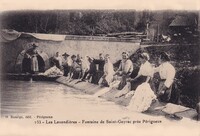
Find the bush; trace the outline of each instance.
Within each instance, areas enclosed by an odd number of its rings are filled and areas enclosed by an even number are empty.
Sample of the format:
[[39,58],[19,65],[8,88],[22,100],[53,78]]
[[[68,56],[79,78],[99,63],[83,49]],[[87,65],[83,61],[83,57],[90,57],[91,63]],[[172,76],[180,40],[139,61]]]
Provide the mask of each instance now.
[[[164,51],[168,53],[170,56],[172,65],[174,65],[176,70],[175,82],[173,87],[172,94],[171,102],[176,103],[178,103],[178,97],[180,97],[181,104],[188,107],[195,108],[197,103],[198,103],[200,91],[199,93],[200,84],[199,82],[200,74],[199,61],[199,53],[197,53],[199,50],[199,46],[195,45],[187,45],[182,46],[178,45],[168,45],[166,46],[151,46],[143,48],[138,49],[135,53],[130,56],[130,58],[133,62],[134,68],[134,70],[132,74],[132,79],[136,76],[140,66],[141,65],[139,61],[138,62],[138,57],[140,53],[145,52],[149,53],[150,57],[150,62],[156,66],[158,66],[158,60],[160,53]],[[156,88],[158,88],[160,78],[158,73],[157,73],[155,74],[154,75],[153,82]],[[120,62],[118,62],[113,65],[118,67],[119,63]]]

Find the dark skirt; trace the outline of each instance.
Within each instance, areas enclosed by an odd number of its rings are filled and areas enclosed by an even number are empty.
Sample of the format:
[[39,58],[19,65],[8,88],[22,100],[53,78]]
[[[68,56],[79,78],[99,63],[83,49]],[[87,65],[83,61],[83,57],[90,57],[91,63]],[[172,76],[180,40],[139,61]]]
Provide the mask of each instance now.
[[[164,86],[164,84],[165,80],[161,80],[159,86],[157,94],[159,100],[163,102],[169,102],[170,98],[171,98],[172,86],[168,87],[170,88],[164,89],[165,84]],[[160,91],[161,92],[164,91],[164,94],[160,95]]]
[[99,82],[98,78],[98,74],[97,73],[93,73],[91,76],[92,80],[91,78],[91,83],[96,84],[98,84],[98,80]]
[[102,71],[97,71],[96,75],[97,73],[96,78],[97,78],[96,81],[98,83],[100,79],[104,74],[104,72]]
[[131,90],[136,90],[137,87],[141,84],[145,82],[147,78],[147,76],[141,76],[136,79],[137,80],[131,81]]
[[122,77],[118,87],[118,90],[122,90],[125,86],[127,83],[126,78],[127,80],[127,75],[122,75]]
[[74,71],[73,74],[72,79],[79,79],[81,74],[81,72],[79,71]]
[[64,75],[64,76],[68,76],[70,70],[70,66],[65,65],[64,67],[63,65]]
[[22,72],[29,72],[30,74],[31,70],[31,60],[28,58],[24,58],[22,62]]

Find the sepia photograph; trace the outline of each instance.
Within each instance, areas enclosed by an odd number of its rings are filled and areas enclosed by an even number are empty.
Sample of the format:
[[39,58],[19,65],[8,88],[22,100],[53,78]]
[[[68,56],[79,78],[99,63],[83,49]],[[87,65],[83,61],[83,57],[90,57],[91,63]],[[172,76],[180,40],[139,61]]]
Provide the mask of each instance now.
[[[0,119],[0,136],[29,136],[98,135],[135,135],[173,136],[181,134],[183,136],[200,136],[200,44],[200,10],[198,6],[198,1],[192,1],[187,7],[187,3],[168,1],[167,3],[157,2],[148,4],[143,0],[139,1],[133,0],[133,8],[128,0],[122,2],[106,4],[105,0],[95,3],[90,1],[80,2],[76,0],[72,2],[66,1],[56,5],[56,2],[34,2],[31,6],[31,2],[12,4],[3,0],[0,13]],[[61,5],[66,3],[66,7]]]

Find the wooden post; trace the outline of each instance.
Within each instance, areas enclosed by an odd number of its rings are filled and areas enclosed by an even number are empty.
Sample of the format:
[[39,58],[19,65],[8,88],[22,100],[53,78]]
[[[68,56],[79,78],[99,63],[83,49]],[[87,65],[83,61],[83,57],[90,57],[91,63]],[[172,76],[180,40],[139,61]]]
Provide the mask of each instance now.
[[157,24],[157,42],[159,42],[159,32],[160,34],[159,29],[159,24]]
[[198,21],[198,30],[200,34],[200,12],[199,10]]
[[150,39],[149,36],[149,22],[147,22],[146,27],[146,34],[147,34],[146,38],[149,39]]

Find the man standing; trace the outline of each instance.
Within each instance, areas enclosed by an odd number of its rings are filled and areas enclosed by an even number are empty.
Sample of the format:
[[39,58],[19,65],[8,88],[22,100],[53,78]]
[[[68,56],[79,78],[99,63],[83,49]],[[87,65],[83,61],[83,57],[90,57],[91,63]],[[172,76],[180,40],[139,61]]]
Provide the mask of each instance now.
[[38,53],[38,48],[37,50],[38,46],[38,44],[37,46],[34,42],[32,45],[32,48],[30,49],[26,52],[27,56],[31,57],[30,58],[31,66],[31,73],[34,73],[39,72],[38,57],[37,59]]
[[89,64],[88,77],[86,77],[90,80],[91,77],[91,83],[95,84],[99,83],[97,81],[97,77],[96,79],[97,75],[96,77],[97,71],[96,66],[93,61],[93,58],[88,57]]
[[175,70],[174,66],[169,62],[170,60],[170,59],[167,53],[163,52],[162,52],[159,58],[159,63],[160,63],[159,67],[155,68],[155,72],[159,72],[159,73],[161,80],[159,84],[159,87],[157,93],[157,97],[159,101],[165,102],[169,102],[169,101],[171,97],[172,85],[174,81],[176,71]]

